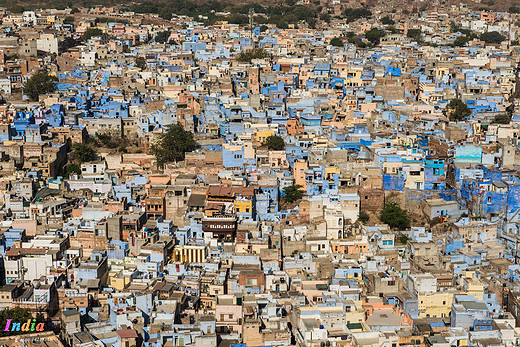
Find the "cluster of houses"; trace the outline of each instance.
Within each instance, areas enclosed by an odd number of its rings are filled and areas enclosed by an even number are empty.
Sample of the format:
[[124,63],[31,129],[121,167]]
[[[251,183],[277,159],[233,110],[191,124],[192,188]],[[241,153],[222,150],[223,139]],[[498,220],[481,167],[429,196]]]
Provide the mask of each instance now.
[[[319,21],[314,29],[301,22],[282,30],[271,24],[251,28],[233,23],[223,13],[219,21],[173,15],[169,21],[152,14],[137,14],[116,6],[0,13],[0,309],[23,308],[45,325],[47,331],[30,336],[4,330],[0,344],[45,346],[245,346],[502,347],[520,345],[520,148],[519,79],[518,13],[477,11],[465,5],[432,4],[426,11],[394,10],[389,3],[373,9],[370,17],[348,22],[340,15],[345,3],[322,1],[321,11],[333,19]],[[182,160],[159,166],[152,148],[174,123],[193,133],[198,146]],[[25,92],[25,84],[41,69],[55,78],[54,90],[32,101]],[[380,212],[390,205],[405,211],[409,228],[386,224]],[[388,34],[373,46],[364,34],[375,28]],[[504,40],[490,45],[478,37],[485,32],[497,32]],[[452,101],[456,99],[468,110],[463,118],[453,118]],[[94,150],[97,160],[82,160],[78,148]],[[460,46],[453,43],[466,34],[469,40]],[[274,147],[269,143],[276,138],[283,143]],[[336,37],[344,44],[330,44]]]

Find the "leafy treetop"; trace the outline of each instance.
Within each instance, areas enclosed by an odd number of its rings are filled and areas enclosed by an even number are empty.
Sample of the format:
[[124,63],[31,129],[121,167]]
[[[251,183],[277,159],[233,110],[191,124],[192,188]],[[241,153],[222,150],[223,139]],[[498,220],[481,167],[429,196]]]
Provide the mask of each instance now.
[[472,113],[470,109],[459,99],[452,99],[448,105],[446,107],[448,114],[449,119],[452,121],[460,121],[465,119],[469,117]]
[[398,204],[394,202],[390,202],[385,204],[380,214],[380,220],[384,223],[388,224],[392,228],[401,229],[405,229],[410,227],[410,221],[406,211],[401,208]]
[[339,47],[343,46],[343,41],[342,39],[338,37],[335,37],[330,40],[330,45],[334,46]]
[[176,124],[169,126],[165,132],[159,135],[158,141],[152,146],[152,151],[155,155],[157,160],[157,164],[159,167],[163,167],[165,163],[176,161],[182,161],[185,157],[185,153],[193,151],[198,145],[194,138],[193,132],[186,131],[180,123],[176,123]]
[[57,76],[49,75],[47,71],[43,70],[40,70],[33,75],[24,85],[24,92],[31,100],[36,101],[38,100],[40,95],[45,94],[52,92],[57,81]]
[[274,135],[267,137],[266,142],[267,143],[265,143],[269,149],[276,150],[283,150],[285,146],[285,145],[284,141],[282,137],[275,135]]
[[301,190],[302,186],[300,185],[292,185],[284,188],[283,192],[284,194],[283,199],[288,202],[291,203],[295,202],[299,200],[303,197],[303,191]]

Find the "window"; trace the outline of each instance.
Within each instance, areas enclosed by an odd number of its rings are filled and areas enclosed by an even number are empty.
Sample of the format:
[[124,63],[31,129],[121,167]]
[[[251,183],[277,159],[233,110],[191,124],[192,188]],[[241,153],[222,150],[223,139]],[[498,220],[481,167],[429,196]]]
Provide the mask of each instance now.
[[246,285],[257,285],[257,279],[255,278],[250,278],[246,279]]

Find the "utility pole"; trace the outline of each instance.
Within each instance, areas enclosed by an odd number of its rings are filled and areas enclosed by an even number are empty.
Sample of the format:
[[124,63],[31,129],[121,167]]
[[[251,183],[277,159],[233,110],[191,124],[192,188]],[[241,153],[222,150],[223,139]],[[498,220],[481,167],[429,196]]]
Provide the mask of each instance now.
[[254,50],[255,46],[253,42],[253,23],[254,25],[253,18],[255,13],[253,8],[250,8],[249,11],[249,21],[250,37],[251,45]]
[[508,43],[507,48],[509,51],[511,44],[511,15],[512,15],[511,11],[508,11]]

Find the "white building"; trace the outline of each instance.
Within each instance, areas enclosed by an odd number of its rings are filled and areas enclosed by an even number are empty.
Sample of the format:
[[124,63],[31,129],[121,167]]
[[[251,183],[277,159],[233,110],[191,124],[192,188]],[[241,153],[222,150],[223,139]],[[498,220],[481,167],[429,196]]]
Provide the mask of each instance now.
[[35,25],[37,21],[37,19],[36,15],[34,11],[24,11],[22,15],[22,21],[31,25]]
[[52,34],[40,34],[40,36],[37,40],[37,50],[49,53],[53,53],[58,54],[58,39]]

